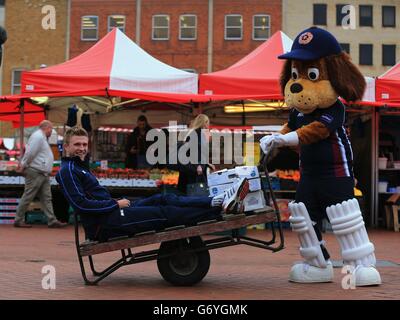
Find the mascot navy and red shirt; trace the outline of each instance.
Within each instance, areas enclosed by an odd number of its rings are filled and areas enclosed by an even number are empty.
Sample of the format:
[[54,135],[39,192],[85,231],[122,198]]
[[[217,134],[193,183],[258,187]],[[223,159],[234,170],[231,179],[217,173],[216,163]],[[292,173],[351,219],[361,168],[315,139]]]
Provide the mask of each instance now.
[[306,145],[301,145],[300,154],[300,168],[301,174],[316,177],[353,177],[352,165],[353,157],[351,146],[344,126],[345,118],[345,107],[338,99],[333,105],[325,109],[317,109],[313,112],[309,114],[304,114],[294,109],[290,112],[288,127],[294,131],[315,121],[321,122],[328,128],[330,133],[329,137],[315,143]]

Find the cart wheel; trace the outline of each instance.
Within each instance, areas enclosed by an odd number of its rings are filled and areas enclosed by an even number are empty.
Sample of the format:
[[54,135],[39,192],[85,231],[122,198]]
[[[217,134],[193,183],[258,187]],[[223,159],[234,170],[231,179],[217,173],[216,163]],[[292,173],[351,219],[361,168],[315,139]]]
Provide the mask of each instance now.
[[206,247],[201,238],[202,237],[194,237],[170,241],[160,243],[159,255],[164,255],[173,254],[168,257],[157,259],[157,265],[160,273],[165,280],[173,285],[180,286],[190,286],[199,282],[204,278],[208,271],[210,266],[210,256],[208,250],[193,252],[189,252],[187,251]]

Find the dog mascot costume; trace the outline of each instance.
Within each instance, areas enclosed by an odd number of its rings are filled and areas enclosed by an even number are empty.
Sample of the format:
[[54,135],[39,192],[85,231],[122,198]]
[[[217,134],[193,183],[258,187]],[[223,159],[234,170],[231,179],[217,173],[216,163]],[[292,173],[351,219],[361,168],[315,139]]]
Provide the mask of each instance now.
[[344,265],[350,265],[356,286],[378,285],[382,282],[379,273],[375,267],[374,245],[369,241],[358,202],[354,197],[354,181],[352,165],[352,149],[344,127],[345,107],[338,98],[339,96],[349,102],[361,100],[366,86],[364,78],[356,66],[352,64],[349,57],[341,48],[334,36],[325,30],[313,26],[300,33],[294,41],[290,52],[278,57],[286,60],[280,81],[287,105],[292,108],[288,121],[279,133],[263,137],[260,141],[260,145],[266,156],[283,146],[300,146],[300,166],[301,178],[297,189],[295,201],[289,205],[291,213],[290,222],[293,230],[297,232],[300,242],[300,253],[305,262],[293,265],[288,280],[295,282],[307,283],[314,282],[331,282],[333,278],[333,269],[318,226],[327,215],[340,245]]

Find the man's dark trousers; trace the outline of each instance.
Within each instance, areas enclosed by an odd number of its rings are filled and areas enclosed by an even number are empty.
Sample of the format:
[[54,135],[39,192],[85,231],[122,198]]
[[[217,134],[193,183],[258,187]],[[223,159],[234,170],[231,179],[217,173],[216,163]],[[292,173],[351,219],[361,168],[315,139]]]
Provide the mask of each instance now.
[[123,236],[153,230],[159,230],[178,225],[194,225],[198,222],[206,220],[221,218],[221,207],[211,207],[211,197],[199,197],[179,196],[172,194],[157,194],[150,197],[133,202],[130,207],[125,208],[121,210],[116,210],[110,214],[106,224],[101,230],[99,236],[99,240],[105,240],[111,237]]

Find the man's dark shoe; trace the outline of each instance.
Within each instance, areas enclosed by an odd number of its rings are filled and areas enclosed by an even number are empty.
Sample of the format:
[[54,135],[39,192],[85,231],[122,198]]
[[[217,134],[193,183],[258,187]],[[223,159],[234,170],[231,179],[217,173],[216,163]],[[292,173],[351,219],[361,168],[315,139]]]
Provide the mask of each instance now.
[[48,228],[62,228],[67,226],[68,224],[69,223],[64,223],[57,220],[58,221],[53,222],[53,223],[48,225]]
[[24,222],[15,222],[14,225],[14,227],[19,228],[32,228],[32,225],[28,224],[27,224]]

